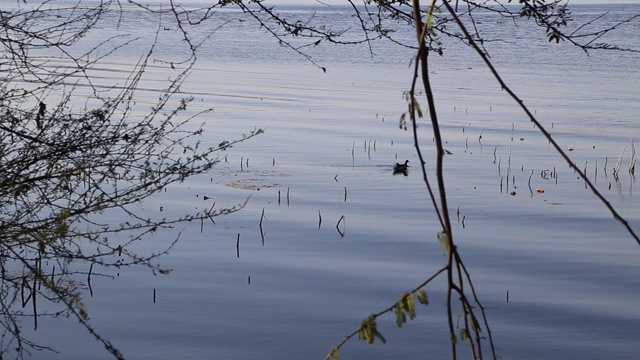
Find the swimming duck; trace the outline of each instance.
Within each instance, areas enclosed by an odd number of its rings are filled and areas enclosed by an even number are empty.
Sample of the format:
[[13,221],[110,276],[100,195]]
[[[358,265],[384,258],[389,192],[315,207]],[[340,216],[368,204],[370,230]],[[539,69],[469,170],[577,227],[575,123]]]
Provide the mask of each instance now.
[[404,164],[396,163],[393,168],[394,173],[406,173],[408,169],[408,164],[409,160],[405,160],[405,162]]

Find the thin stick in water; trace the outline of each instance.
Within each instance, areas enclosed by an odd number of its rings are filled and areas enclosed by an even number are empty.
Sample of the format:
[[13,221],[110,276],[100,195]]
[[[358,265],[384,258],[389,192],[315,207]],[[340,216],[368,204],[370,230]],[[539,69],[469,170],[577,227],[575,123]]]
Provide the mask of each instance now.
[[[585,175],[586,177],[587,171],[587,167],[588,161],[585,161],[583,172]],[[584,186],[586,190],[588,188],[588,184],[585,179]]]
[[264,231],[263,230],[263,225],[262,227],[264,217],[265,209],[263,208],[259,224],[259,228],[261,237],[261,242],[263,247],[265,243]]
[[613,174],[617,179],[618,175],[618,174],[622,164],[622,158],[626,149],[626,146],[624,146],[622,151],[616,164],[613,170]]
[[352,144],[352,152],[351,150],[352,158],[352,162],[355,162],[355,140]]
[[629,173],[630,175],[634,175],[635,171],[636,160],[635,157],[635,148],[634,143],[632,138],[631,143],[631,155],[629,169]]
[[236,248],[237,252],[237,258],[241,257],[240,256],[240,249],[239,245],[240,239],[240,233],[238,233],[237,236]]
[[[343,237],[345,236],[345,232],[344,231],[340,229],[340,223],[344,221],[345,225],[346,223],[345,217],[346,216],[342,215],[336,225],[336,228],[341,237]],[[344,227],[345,227],[344,223],[343,226]]]

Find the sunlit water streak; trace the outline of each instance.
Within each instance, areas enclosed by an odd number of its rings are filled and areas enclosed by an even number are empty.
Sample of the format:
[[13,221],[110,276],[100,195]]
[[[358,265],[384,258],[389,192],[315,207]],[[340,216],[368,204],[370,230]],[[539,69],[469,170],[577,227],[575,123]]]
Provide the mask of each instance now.
[[[328,74],[293,56],[245,22],[233,23],[217,32],[181,91],[195,97],[188,111],[215,109],[193,123],[205,123],[205,142],[214,145],[258,127],[267,129],[265,134],[230,149],[211,174],[176,185],[141,206],[150,214],[178,215],[189,209],[231,206],[249,201],[243,210],[208,223],[186,224],[177,247],[159,263],[176,270],[169,276],[155,277],[146,271],[124,269],[110,279],[94,279],[94,297],[85,299],[93,324],[131,359],[186,358],[321,358],[369,314],[385,308],[445,263],[435,237],[439,228],[420,175],[410,133],[398,129],[398,117],[406,108],[401,93],[409,88],[411,51],[379,46],[377,58],[368,57],[364,49],[324,49],[317,54]],[[568,168],[472,55],[462,48],[450,46],[451,58],[434,58],[433,79],[447,149],[446,176],[455,237],[488,313],[499,357],[523,359],[574,358],[587,359],[636,359],[640,320],[636,307],[640,292],[638,246]],[[626,172],[631,140],[637,141],[640,85],[637,57],[621,54],[574,58],[574,50],[540,51],[542,42],[522,43],[517,35],[513,39],[526,55],[520,57],[496,44],[495,61],[509,83],[530,106],[581,168],[586,161],[588,174],[637,231],[640,225],[635,179]],[[379,327],[390,344],[370,346],[354,342],[345,347],[340,358],[448,357],[448,339],[443,299],[444,288],[441,279],[427,288],[432,303],[403,329],[397,329],[392,315],[380,321]],[[62,351],[60,355],[38,354],[34,358],[108,358],[78,327],[64,320],[42,322],[33,337]],[[165,80],[172,74],[168,63],[181,57],[172,51],[173,32],[167,31],[156,55],[165,62],[152,62],[136,102],[138,115],[153,105]],[[119,53],[99,70],[105,85],[122,76],[134,57]],[[420,121],[420,132],[431,178],[433,173],[432,135],[427,121]],[[156,251],[175,237],[178,230],[159,233],[142,245],[141,251]],[[392,175],[392,164],[408,159],[412,165],[408,177]],[[624,146],[627,150],[619,182],[613,178],[611,170]],[[264,210],[264,243],[258,226]],[[451,66],[452,57],[464,56],[459,65]],[[232,34],[246,33],[239,43]],[[598,11],[602,8],[582,7],[583,11]],[[333,20],[338,14],[319,14]],[[108,35],[99,31],[93,41]],[[299,7],[291,12],[302,17]]]

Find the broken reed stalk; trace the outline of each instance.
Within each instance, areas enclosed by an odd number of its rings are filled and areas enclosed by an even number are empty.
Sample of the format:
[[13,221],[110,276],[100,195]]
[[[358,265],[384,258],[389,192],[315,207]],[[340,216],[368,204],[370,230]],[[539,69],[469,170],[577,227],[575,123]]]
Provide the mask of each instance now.
[[[587,169],[588,161],[585,161],[584,168],[583,167],[583,172],[585,175],[585,177],[587,173]],[[586,182],[585,180],[584,186],[586,190],[588,187],[587,183]]]
[[345,226],[346,222],[345,217],[343,214],[338,221],[336,225],[336,228],[341,237],[344,237],[346,232],[340,229],[340,224],[343,223],[343,229],[346,225]]
[[352,144],[352,152],[351,150],[352,158],[352,162],[355,162],[355,140]]
[[636,159],[635,158],[635,148],[634,143],[632,138],[631,143],[631,155],[629,169],[629,174],[633,176],[635,172]]
[[237,252],[237,258],[241,257],[240,256],[240,248],[239,244],[240,240],[240,233],[238,233],[237,236],[236,248]]
[[318,210],[318,229],[320,229],[322,222],[322,218],[320,210]]
[[347,200],[347,189],[345,185],[344,190],[344,202],[348,201]]
[[262,223],[263,225],[263,220],[265,216],[265,210],[263,207],[259,224],[259,228],[261,237],[261,243],[263,247],[265,243],[265,235],[264,233]]
[[624,146],[622,151],[616,164],[614,167],[613,172],[614,177],[618,178],[618,174],[622,164],[622,158],[626,149],[626,146]]
[[287,201],[287,206],[291,205],[290,204],[290,189],[288,186],[287,191],[286,197]]

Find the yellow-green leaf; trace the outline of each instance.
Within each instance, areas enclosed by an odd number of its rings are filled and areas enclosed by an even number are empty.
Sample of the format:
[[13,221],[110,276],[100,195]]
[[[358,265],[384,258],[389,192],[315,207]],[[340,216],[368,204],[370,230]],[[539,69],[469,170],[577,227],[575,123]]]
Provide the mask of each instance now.
[[443,232],[439,232],[437,236],[441,251],[442,251],[443,255],[446,255],[449,251],[449,242],[448,235]]
[[418,300],[421,304],[428,305],[429,303],[428,297],[426,292],[424,289],[420,289],[422,290],[418,291],[417,296]]

